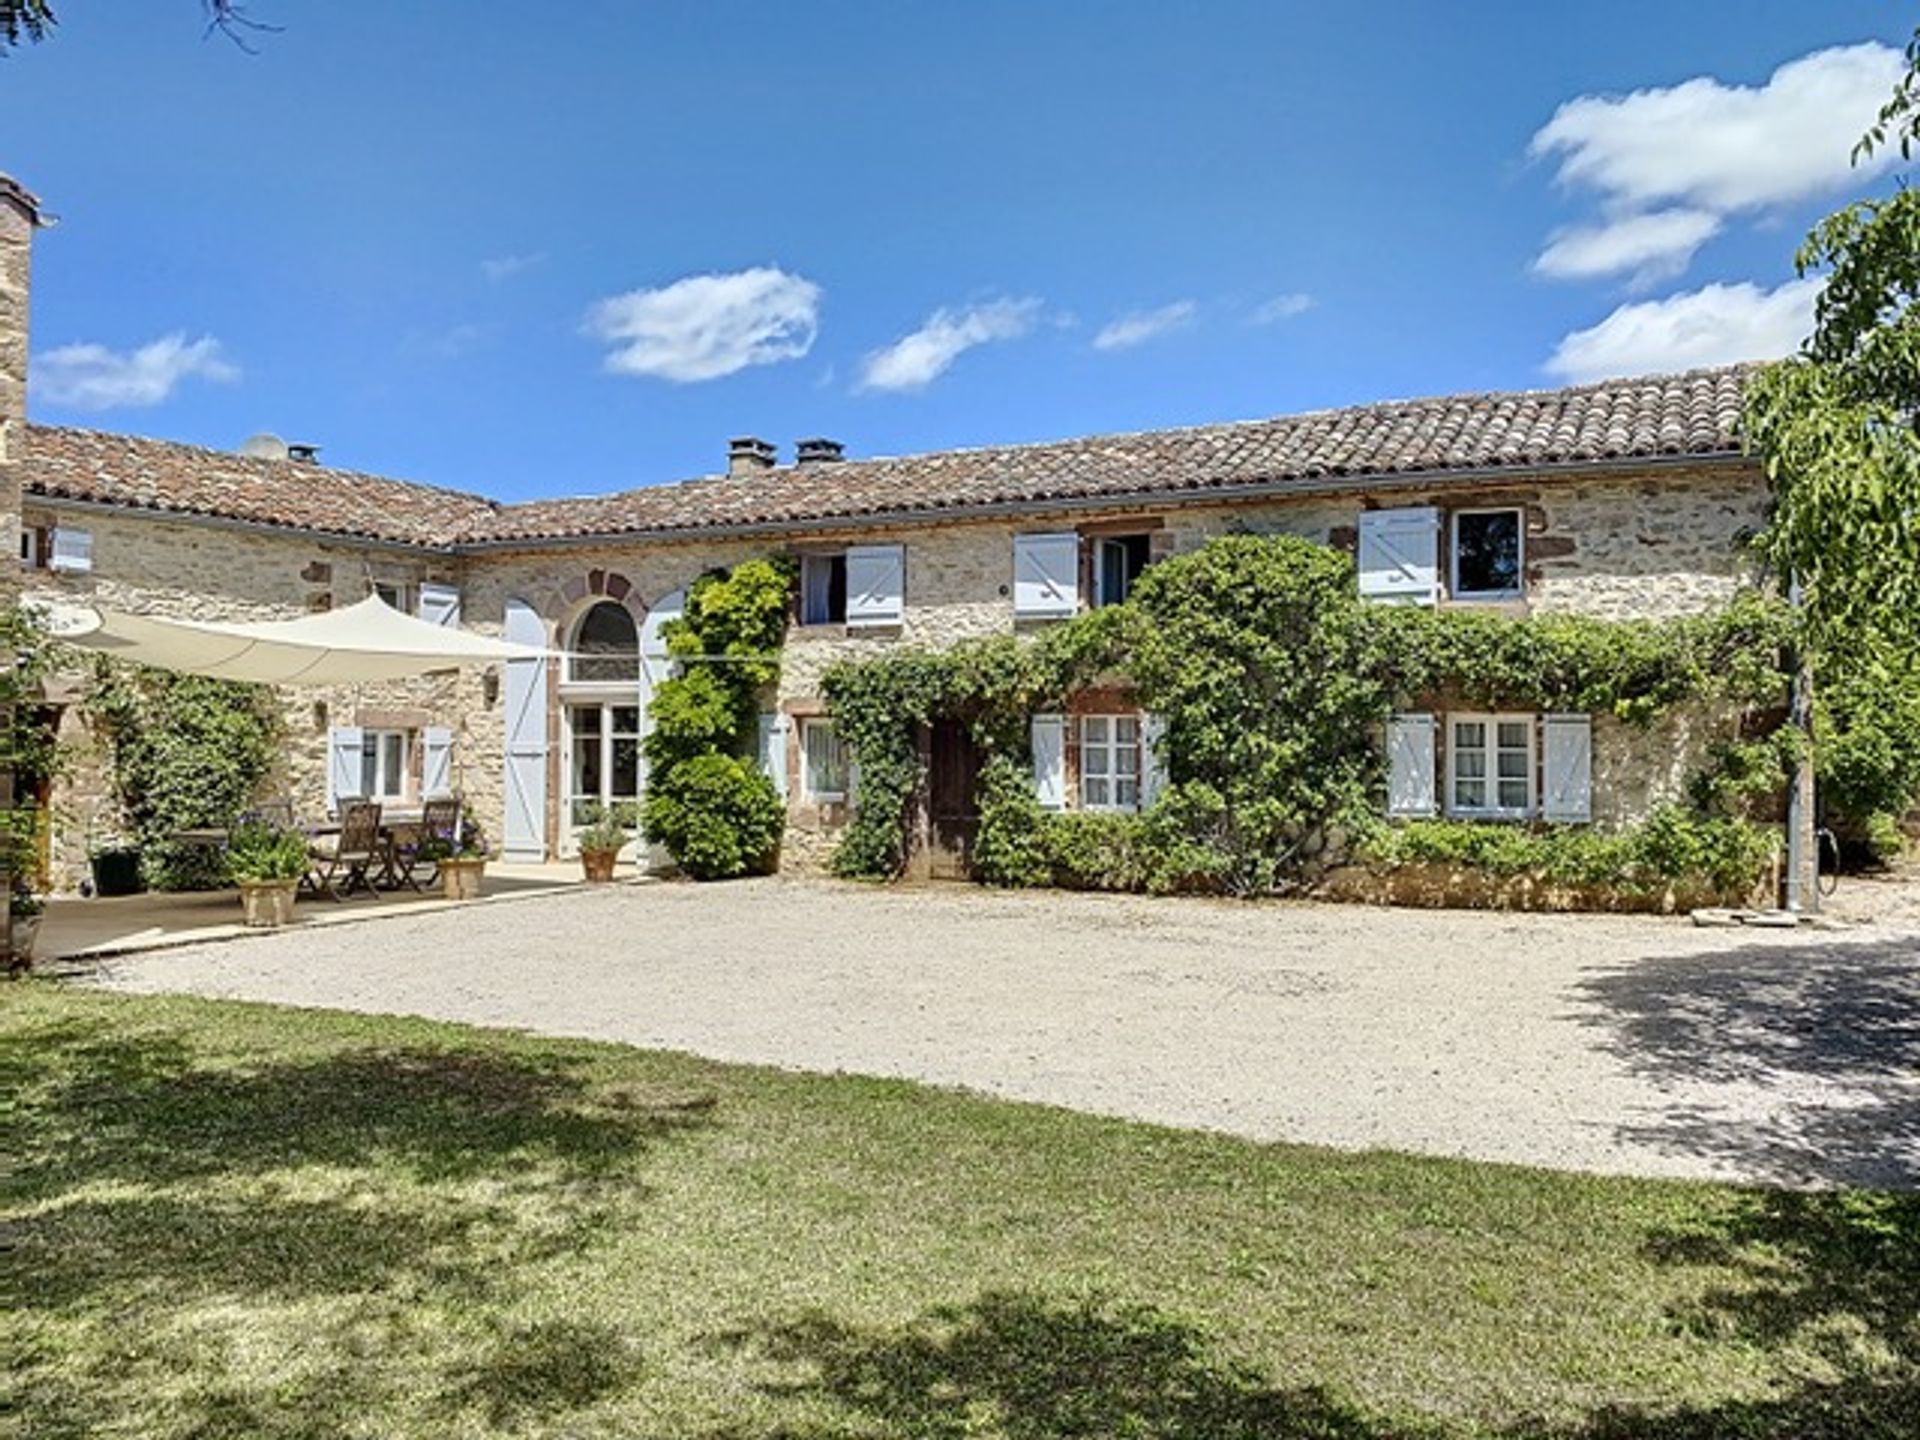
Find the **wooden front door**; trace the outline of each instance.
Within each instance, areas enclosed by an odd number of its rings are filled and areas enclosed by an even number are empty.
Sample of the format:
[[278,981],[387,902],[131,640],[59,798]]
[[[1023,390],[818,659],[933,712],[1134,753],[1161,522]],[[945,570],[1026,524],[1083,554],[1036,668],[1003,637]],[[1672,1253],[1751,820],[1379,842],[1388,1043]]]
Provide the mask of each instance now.
[[929,769],[929,877],[935,879],[971,879],[972,854],[979,827],[977,786],[981,756],[965,723],[944,719],[933,725]]

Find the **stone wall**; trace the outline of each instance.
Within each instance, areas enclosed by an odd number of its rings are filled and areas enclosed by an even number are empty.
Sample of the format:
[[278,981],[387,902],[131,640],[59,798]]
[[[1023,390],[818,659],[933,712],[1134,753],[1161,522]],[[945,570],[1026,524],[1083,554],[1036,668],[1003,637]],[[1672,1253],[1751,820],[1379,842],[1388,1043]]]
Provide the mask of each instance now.
[[18,553],[18,528],[20,508],[19,454],[24,431],[29,342],[29,305],[31,244],[37,217],[33,207],[8,177],[0,174],[0,548],[0,576],[0,603],[10,602],[18,575],[10,560]]
[[[94,570],[83,575],[36,570],[26,574],[27,594],[183,619],[244,621],[288,618],[364,598],[370,577],[416,585],[423,579],[456,580],[454,564],[418,553],[323,543],[312,539],[109,512],[42,509],[29,503],[24,522],[37,527],[59,522],[92,532]],[[480,731],[500,719],[483,704],[477,673],[344,687],[281,687],[276,691],[283,723],[280,753],[260,797],[288,797],[302,817],[319,818],[326,809],[326,736],[331,725],[401,721],[411,726],[445,724],[455,728],[455,784],[480,778],[472,762]],[[58,686],[69,770],[55,789],[51,878],[64,889],[85,875],[88,844],[122,833],[101,749],[87,733],[78,711],[85,675],[77,671]]]

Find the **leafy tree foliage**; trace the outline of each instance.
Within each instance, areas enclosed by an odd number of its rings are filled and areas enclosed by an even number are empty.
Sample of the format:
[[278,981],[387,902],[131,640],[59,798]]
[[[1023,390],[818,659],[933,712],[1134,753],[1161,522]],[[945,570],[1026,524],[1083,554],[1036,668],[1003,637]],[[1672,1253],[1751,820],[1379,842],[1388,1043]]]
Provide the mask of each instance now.
[[[0,0],[0,54],[26,41],[37,43],[47,38],[58,22],[50,0]],[[253,19],[245,6],[234,0],[202,0],[202,9],[207,18],[207,34],[222,33],[243,49],[251,50],[250,33],[278,31],[279,27]]]
[[666,627],[666,641],[678,671],[655,688],[650,704],[650,730],[645,743],[649,781],[641,822],[647,838],[664,845],[687,874],[703,881],[769,870],[777,853],[785,812],[772,783],[746,759],[756,730],[758,693],[776,680],[794,576],[790,565],[764,558],[701,576],[689,590],[684,615]]
[[226,883],[222,857],[203,846],[183,846],[173,838],[182,829],[225,825],[254,802],[274,757],[280,724],[267,688],[101,661],[85,704],[90,719],[107,744],[115,795],[141,853],[144,878],[151,888],[166,890],[216,888]]

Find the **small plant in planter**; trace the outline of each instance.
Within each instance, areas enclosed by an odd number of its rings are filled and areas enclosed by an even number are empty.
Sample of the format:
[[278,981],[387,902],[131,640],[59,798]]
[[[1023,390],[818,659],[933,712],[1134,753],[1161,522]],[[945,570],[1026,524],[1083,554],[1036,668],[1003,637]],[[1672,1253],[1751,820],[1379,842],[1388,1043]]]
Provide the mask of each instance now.
[[611,806],[596,803],[587,810],[587,823],[575,833],[585,878],[590,882],[601,883],[611,881],[620,850],[633,839],[638,827],[637,807],[630,802],[618,802]]
[[422,839],[417,854],[420,859],[434,863],[441,881],[444,897],[450,900],[471,900],[479,897],[481,880],[490,854],[484,833],[479,825],[469,817],[463,816],[456,832],[429,834]]
[[238,826],[230,837],[226,858],[227,873],[241,891],[246,922],[250,926],[270,928],[290,923],[298,885],[310,866],[308,841],[302,833],[257,821]]
[[11,920],[11,946],[6,960],[9,974],[23,973],[32,967],[36,941],[45,905],[44,899],[33,892],[25,878],[16,876],[9,899],[9,908]]

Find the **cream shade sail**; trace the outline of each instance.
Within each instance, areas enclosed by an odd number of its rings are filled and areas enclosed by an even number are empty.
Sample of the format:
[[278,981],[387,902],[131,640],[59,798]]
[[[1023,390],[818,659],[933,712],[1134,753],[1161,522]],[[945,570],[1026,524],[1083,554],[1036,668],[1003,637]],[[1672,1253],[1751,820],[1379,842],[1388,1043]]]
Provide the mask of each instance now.
[[270,684],[340,685],[408,677],[470,665],[538,657],[541,650],[426,621],[398,612],[374,595],[352,605],[291,620],[258,622],[199,622],[66,604],[40,607],[50,633],[65,643],[146,665],[223,679]]

